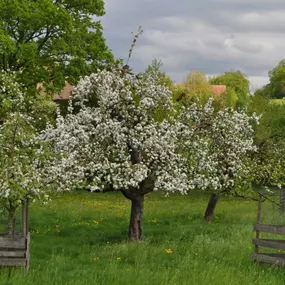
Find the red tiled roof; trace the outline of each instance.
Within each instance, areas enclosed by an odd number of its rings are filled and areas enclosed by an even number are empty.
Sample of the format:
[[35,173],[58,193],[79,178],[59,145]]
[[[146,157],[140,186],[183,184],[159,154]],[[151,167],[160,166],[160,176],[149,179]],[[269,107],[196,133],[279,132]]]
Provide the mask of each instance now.
[[226,87],[227,89],[226,85],[211,85],[211,86],[213,89],[214,95],[221,95],[222,93],[226,92]]

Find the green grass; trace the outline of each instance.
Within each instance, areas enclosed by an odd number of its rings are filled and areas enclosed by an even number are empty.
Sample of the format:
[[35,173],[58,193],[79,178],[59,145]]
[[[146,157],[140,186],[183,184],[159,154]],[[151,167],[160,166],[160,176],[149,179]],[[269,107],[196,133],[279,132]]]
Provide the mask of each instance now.
[[285,99],[271,99],[270,102],[271,104],[278,105],[285,105]]
[[[28,274],[22,269],[13,269],[9,278],[9,269],[0,269],[0,284],[47,285],[51,284],[82,285],[87,284],[126,285],[130,284],[155,285],[165,284],[194,285],[233,285],[238,284],[275,285],[284,284],[285,276],[285,268],[279,268],[256,264],[251,261],[250,255],[253,250],[251,239],[255,236],[252,228],[256,215],[256,203],[226,198],[218,204],[216,219],[214,224],[203,224],[202,215],[207,203],[207,196],[194,194],[186,196],[175,195],[167,198],[158,193],[149,194],[146,198],[144,228],[144,242],[136,244],[131,244],[126,241],[130,204],[120,193],[98,193],[79,192],[67,194],[54,198],[53,202],[45,206],[37,203],[30,206],[31,256],[31,266]],[[264,214],[272,212],[270,205],[266,205]],[[171,249],[173,253],[167,253],[164,249]],[[267,218],[273,216],[268,214]]]

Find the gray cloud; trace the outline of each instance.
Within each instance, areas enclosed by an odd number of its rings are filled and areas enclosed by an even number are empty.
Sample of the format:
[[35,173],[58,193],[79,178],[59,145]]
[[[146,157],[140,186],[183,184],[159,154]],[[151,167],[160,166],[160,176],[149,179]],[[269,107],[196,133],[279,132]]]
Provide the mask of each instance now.
[[109,47],[113,50],[116,57],[126,59],[132,40],[131,32],[135,32],[139,25],[143,25],[144,33],[139,40],[134,50],[130,65],[137,71],[143,71],[154,58],[162,60],[166,72],[177,82],[181,82],[192,68],[201,71],[210,75],[222,73],[226,71],[239,69],[248,75],[254,89],[268,82],[267,72],[273,67],[285,56],[284,28],[285,24],[285,0],[202,0],[198,1],[180,0],[176,2],[168,0],[105,0],[106,16],[102,17],[102,22]]

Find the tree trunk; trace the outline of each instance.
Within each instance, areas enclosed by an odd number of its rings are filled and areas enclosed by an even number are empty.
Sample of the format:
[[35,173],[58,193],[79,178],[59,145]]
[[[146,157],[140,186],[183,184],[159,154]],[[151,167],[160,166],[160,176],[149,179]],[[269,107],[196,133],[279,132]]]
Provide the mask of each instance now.
[[11,205],[8,211],[8,235],[12,237],[16,236],[15,235],[16,221],[16,207],[15,207]]
[[218,194],[212,193],[209,200],[207,208],[204,215],[204,220],[206,223],[210,223],[213,222],[214,218],[214,214],[216,206],[221,195],[219,192]]
[[138,241],[142,240],[142,232],[143,228],[142,227],[143,219],[144,199],[144,195],[140,196],[138,196],[131,199],[132,206],[131,207],[131,211],[129,229],[128,237],[129,241]]

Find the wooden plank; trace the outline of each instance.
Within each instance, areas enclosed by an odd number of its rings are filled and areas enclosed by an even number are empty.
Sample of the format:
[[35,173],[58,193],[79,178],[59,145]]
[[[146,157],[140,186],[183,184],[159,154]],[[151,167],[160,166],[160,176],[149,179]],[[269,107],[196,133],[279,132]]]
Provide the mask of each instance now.
[[257,224],[254,226],[254,230],[257,231],[270,233],[274,234],[285,235],[285,226],[279,225],[271,225],[261,224]]
[[[260,224],[261,220],[262,206],[262,197],[263,196],[259,195],[258,208],[257,216],[257,220],[256,224]],[[259,239],[260,237],[260,231],[256,230],[256,239]],[[259,253],[259,248],[257,244],[255,244],[255,253]]]
[[260,254],[253,253],[251,256],[253,260],[257,261],[258,262],[262,262],[271,264],[281,266],[285,266],[285,254],[277,254],[259,253]]
[[[11,238],[6,232],[5,234],[1,233],[0,236],[0,238]],[[14,238],[23,237],[22,233],[21,232],[17,232],[17,234],[16,232]]]
[[285,240],[281,240],[265,239],[253,239],[253,244],[257,246],[260,246],[268,248],[272,248],[280,250],[285,250]]
[[26,255],[25,251],[0,251],[0,258],[10,258],[10,257],[25,258],[26,256]]
[[30,260],[30,232],[27,232],[26,245],[26,251],[25,255],[26,259],[26,268],[27,272],[29,270]]
[[0,236],[0,249],[20,249],[25,250],[26,248],[26,238],[21,236],[16,236],[13,238],[6,236]]
[[25,266],[26,264],[26,260],[25,258],[21,259],[21,258],[10,259],[6,259],[0,258],[0,266]]

